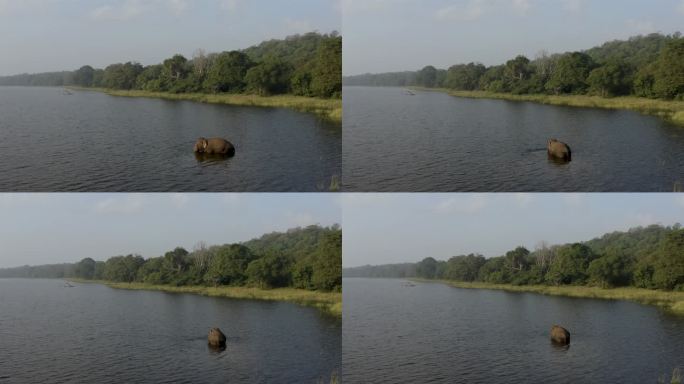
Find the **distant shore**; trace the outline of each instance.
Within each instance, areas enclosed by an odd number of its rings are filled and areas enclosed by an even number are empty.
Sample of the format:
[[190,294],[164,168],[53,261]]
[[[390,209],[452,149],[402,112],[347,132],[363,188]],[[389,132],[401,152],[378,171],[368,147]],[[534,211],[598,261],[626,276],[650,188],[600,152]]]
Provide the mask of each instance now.
[[631,287],[609,288],[603,288],[587,286],[556,286],[534,285],[524,285],[520,286],[508,284],[495,284],[479,282],[461,282],[446,280],[434,280],[413,278],[409,280],[424,282],[432,282],[446,284],[457,288],[472,289],[478,289],[501,290],[510,292],[533,293],[556,296],[563,296],[567,297],[633,301],[642,304],[654,305],[665,309],[679,315],[684,315],[684,292],[666,291],[661,291]]
[[118,283],[100,280],[87,280],[71,278],[66,280],[74,282],[101,284],[117,289],[160,291],[174,293],[185,293],[216,297],[222,297],[236,299],[244,299],[274,301],[285,301],[295,303],[300,305],[314,307],[324,312],[337,317],[342,317],[342,294],[338,292],[322,292],[291,288],[260,289],[260,288],[228,286],[211,287],[199,286],[183,286],[159,285],[140,283]]
[[120,90],[101,88],[67,87],[68,89],[101,92],[109,95],[123,97],[136,97],[153,98],[169,100],[183,100],[213,104],[222,104],[240,106],[273,107],[278,108],[288,108],[303,112],[313,113],[336,122],[342,122],[342,101],[338,99],[328,99],[289,95],[262,96],[247,94],[220,94],[186,93],[153,92],[138,90]]
[[512,101],[525,101],[551,105],[577,107],[633,110],[644,114],[657,116],[684,128],[684,101],[651,99],[631,96],[616,97],[610,98],[597,96],[577,95],[557,95],[529,94],[517,95],[509,93],[500,93],[481,91],[459,91],[443,88],[435,88],[409,87],[418,90],[443,92],[456,97],[483,99],[496,99]]

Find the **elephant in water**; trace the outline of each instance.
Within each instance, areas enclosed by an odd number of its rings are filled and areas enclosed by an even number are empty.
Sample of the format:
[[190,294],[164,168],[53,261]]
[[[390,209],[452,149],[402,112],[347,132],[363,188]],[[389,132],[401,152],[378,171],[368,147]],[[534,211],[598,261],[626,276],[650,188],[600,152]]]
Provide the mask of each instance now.
[[547,147],[547,151],[549,156],[555,158],[560,159],[564,161],[571,161],[571,150],[569,146],[565,143],[559,141],[555,139],[549,139]]
[[200,136],[196,142],[193,149],[195,153],[198,153],[211,155],[215,154],[217,155],[234,156],[235,152],[235,148],[232,143],[222,138],[211,138],[207,139]]
[[570,333],[564,328],[555,324],[551,329],[551,339],[553,343],[561,345],[569,345],[570,341]]

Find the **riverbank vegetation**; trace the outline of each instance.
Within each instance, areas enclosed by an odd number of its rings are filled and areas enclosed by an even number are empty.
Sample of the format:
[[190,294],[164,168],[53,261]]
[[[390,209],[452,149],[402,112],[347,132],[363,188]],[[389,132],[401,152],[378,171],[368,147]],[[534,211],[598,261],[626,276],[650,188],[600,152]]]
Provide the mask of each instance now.
[[677,224],[669,227],[656,225],[634,228],[626,232],[613,232],[585,242],[550,246],[542,241],[533,252],[521,246],[509,251],[505,255],[489,258],[476,254],[454,256],[444,262],[428,257],[417,263],[410,263],[352,268],[344,270],[344,277],[388,277],[417,278],[446,281],[453,285],[466,288],[481,288],[500,289],[579,297],[623,299],[662,306],[684,315],[684,230]]
[[[344,78],[345,85],[398,86],[417,86],[429,88],[447,88],[456,96],[505,98],[511,100],[523,100],[562,105],[634,109],[643,112],[658,114],[684,126],[684,110],[681,103],[662,103],[636,100],[641,99],[676,100],[684,101],[684,39],[679,32],[672,35],[653,34],[633,37],[625,41],[616,40],[584,51],[553,54],[542,51],[532,60],[522,55],[515,57],[503,64],[487,67],[479,63],[458,64],[446,69],[438,69],[432,66],[425,66],[421,71],[369,74]],[[547,95],[571,95],[594,96],[593,98],[554,98]],[[610,97],[631,96],[630,98],[610,101]],[[523,95],[530,97],[513,97]]]
[[285,300],[313,306],[337,315],[341,314],[341,262],[342,232],[338,226],[329,227],[309,226],[264,235],[260,238],[241,243],[211,246],[200,243],[190,252],[181,247],[168,251],[162,256],[145,259],[141,256],[132,254],[112,257],[105,261],[96,261],[91,258],[86,258],[77,263],[0,269],[0,277],[53,278],[76,278],[82,281],[103,282],[117,288],[162,290],[172,292],[184,292],[238,298],[250,298],[270,300]]
[[[341,114],[341,100],[342,83],[341,74],[342,38],[334,31],[330,34],[309,33],[287,37],[283,40],[270,40],[246,49],[217,53],[208,53],[200,49],[189,59],[178,53],[159,64],[145,66],[135,62],[117,63],[100,70],[86,65],[75,71],[34,74],[25,74],[0,78],[0,85],[49,86],[74,86],[88,88],[105,88],[113,91],[138,91],[122,95],[172,98],[174,94],[183,99],[197,99],[242,105],[252,105],[298,107],[303,110],[318,112],[323,109],[326,115]],[[276,95],[289,95],[293,98],[280,98],[268,103],[264,98]],[[255,95],[260,97],[244,96],[240,95]],[[311,102],[303,101],[310,98]]]

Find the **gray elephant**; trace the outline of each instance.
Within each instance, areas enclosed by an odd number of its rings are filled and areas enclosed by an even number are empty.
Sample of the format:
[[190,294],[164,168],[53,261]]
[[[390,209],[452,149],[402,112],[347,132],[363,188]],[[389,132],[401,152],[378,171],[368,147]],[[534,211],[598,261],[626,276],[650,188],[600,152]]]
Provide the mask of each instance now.
[[199,153],[212,155],[213,154],[229,156],[234,156],[235,152],[235,148],[232,143],[222,138],[211,138],[207,139],[200,136],[196,142],[193,149],[195,153]]
[[571,161],[571,150],[569,146],[565,143],[559,141],[555,139],[549,139],[547,147],[547,151],[549,156],[555,158],[560,159],[564,161]]
[[570,341],[570,335],[569,331],[562,327],[555,324],[551,329],[551,341],[556,344],[563,345],[569,345]]

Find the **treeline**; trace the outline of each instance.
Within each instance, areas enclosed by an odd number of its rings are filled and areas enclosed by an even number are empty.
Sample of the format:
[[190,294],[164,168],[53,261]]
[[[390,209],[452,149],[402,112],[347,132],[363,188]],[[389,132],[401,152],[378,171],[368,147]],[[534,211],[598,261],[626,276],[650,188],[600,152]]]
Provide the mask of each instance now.
[[242,286],[254,286],[263,288],[291,287],[312,290],[341,291],[342,253],[342,230],[336,225],[331,227],[312,226],[292,229],[282,233],[272,233],[243,243],[209,246],[199,243],[192,252],[180,247],[170,250],[162,256],[146,259],[138,255],[114,256],[105,261],[96,261],[91,258],[86,258],[77,263],[36,266],[26,266],[0,270],[0,277],[47,278],[78,278],[90,280],[105,280],[115,282],[140,282],[152,284],[168,284],[176,286],[195,285],[217,286],[221,285]]
[[684,39],[679,32],[672,35],[653,34],[633,37],[625,41],[613,41],[585,51],[550,55],[543,51],[531,60],[521,54],[501,65],[487,67],[479,63],[460,64],[452,66],[446,70],[428,66],[417,72],[403,72],[359,75],[345,78],[344,85],[395,86],[415,86],[445,88],[456,90],[522,94],[582,94],[608,96],[631,95],[650,98],[684,99]]
[[0,77],[0,85],[31,86],[70,86],[95,87],[125,90],[133,89],[154,92],[189,93],[253,93],[261,95],[291,94],[295,95],[328,98],[341,98],[342,38],[337,33],[321,34],[312,32],[307,34],[290,36],[283,40],[271,40],[246,49],[217,53],[208,53],[198,49],[190,59],[180,55],[175,55],[160,64],[147,66],[134,62],[112,64],[103,69],[96,69],[87,65],[73,72],[58,72]]
[[561,285],[591,285],[605,287],[633,286],[643,288],[684,291],[684,230],[677,224],[670,227],[656,225],[634,228],[626,232],[613,232],[587,242],[552,246],[542,243],[533,252],[520,246],[499,257],[486,258],[477,254],[454,256],[444,262],[428,257],[417,263],[357,267],[343,270],[344,277],[417,277],[429,279],[442,279],[466,282],[484,282],[498,284],[531,285],[536,284]]

